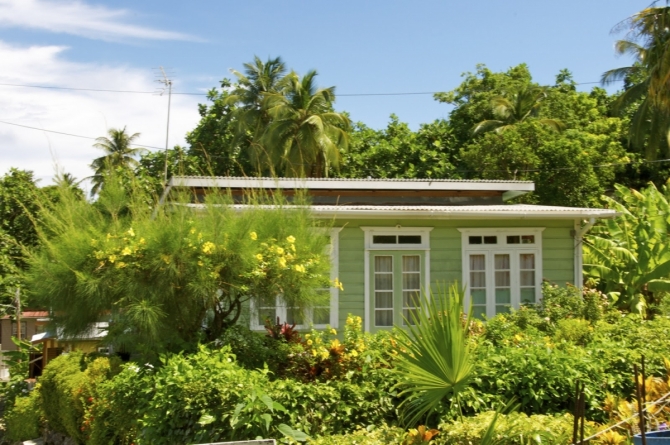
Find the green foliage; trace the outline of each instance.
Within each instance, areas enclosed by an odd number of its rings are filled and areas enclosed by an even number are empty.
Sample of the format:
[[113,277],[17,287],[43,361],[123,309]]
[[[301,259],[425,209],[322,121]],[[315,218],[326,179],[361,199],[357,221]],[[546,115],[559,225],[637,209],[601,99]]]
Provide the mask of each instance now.
[[[155,151],[153,152],[147,152],[141,155],[138,164],[134,170],[134,174],[142,180],[150,183],[152,187],[151,193],[156,196],[160,196],[165,188],[165,173],[166,151]],[[179,146],[175,147],[167,151],[167,179],[177,175],[184,176],[200,176],[209,174],[207,167],[203,160],[193,155],[187,153],[185,149]]]
[[219,337],[226,326],[235,325],[249,299],[280,295],[291,307],[307,307],[319,297],[315,289],[329,286],[328,273],[329,262],[323,250],[328,240],[312,229],[316,224],[307,207],[287,208],[281,201],[271,201],[274,205],[268,208],[253,203],[243,212],[232,208],[229,197],[211,194],[199,211],[185,205],[189,197],[175,197],[175,204],[152,213],[146,202],[146,194],[124,187],[122,182],[107,182],[94,206],[65,196],[58,205],[46,212],[41,236],[46,247],[31,257],[27,280],[30,289],[43,305],[54,309],[56,324],[64,328],[64,335],[75,335],[87,329],[90,324],[111,317],[109,341],[154,358],[162,350],[192,350],[200,339],[211,341]]
[[6,405],[5,410],[4,417],[6,428],[5,436],[8,440],[13,442],[24,441],[40,437],[41,433],[41,422],[42,412],[39,385],[26,396],[18,397],[14,400],[12,405]]
[[640,191],[629,189],[617,184],[615,198],[603,197],[610,208],[621,214],[615,218],[599,222],[587,237],[584,247],[584,270],[587,275],[598,282],[598,288],[609,296],[619,307],[645,314],[648,305],[656,304],[659,299],[659,293],[670,291],[670,245],[666,242],[670,229],[670,209],[667,198],[668,190],[665,186],[661,192],[652,183],[647,188]]
[[382,178],[455,178],[460,175],[456,170],[459,160],[451,128],[446,120],[437,120],[429,124],[424,124],[414,133],[407,124],[399,121],[397,116],[391,114],[390,121],[385,129],[374,130],[361,123],[354,124],[349,145],[342,153],[342,163],[338,176],[353,178],[369,177]]
[[41,385],[39,389],[45,419],[49,428],[72,438],[78,443],[84,444],[88,438],[91,419],[88,411],[97,398],[97,388],[100,384],[113,376],[117,371],[118,363],[106,358],[99,358],[92,361],[87,360],[81,352],[73,352],[58,357],[50,361],[44,370],[40,381]]
[[581,319],[562,319],[557,322],[556,331],[554,335],[554,341],[558,343],[565,341],[566,342],[570,342],[582,346],[586,344],[591,340],[593,332],[593,328],[587,320]]
[[309,440],[307,444],[314,445],[402,445],[406,432],[400,428],[383,424],[360,429],[348,434],[338,434],[321,437]]
[[448,397],[456,399],[467,386],[472,376],[473,364],[471,356],[471,348],[467,341],[467,336],[470,319],[462,320],[464,292],[453,284],[448,291],[440,289],[435,293],[426,294],[421,297],[419,310],[413,313],[406,330],[398,330],[401,347],[394,371],[400,377],[398,387],[402,389],[401,395],[409,396],[403,404],[408,425],[413,424],[427,414],[435,411],[442,401]]
[[[528,416],[522,413],[512,413],[507,415],[497,414],[496,423],[492,443],[499,445],[537,445],[545,443],[554,444],[570,443],[573,425],[573,418],[570,414],[552,416],[546,415],[534,415]],[[478,445],[482,443],[482,439],[492,419],[496,416],[495,412],[489,411],[467,418],[446,422],[440,425],[441,432],[435,441],[436,445]],[[593,424],[587,424],[585,430],[587,435],[595,431]]]

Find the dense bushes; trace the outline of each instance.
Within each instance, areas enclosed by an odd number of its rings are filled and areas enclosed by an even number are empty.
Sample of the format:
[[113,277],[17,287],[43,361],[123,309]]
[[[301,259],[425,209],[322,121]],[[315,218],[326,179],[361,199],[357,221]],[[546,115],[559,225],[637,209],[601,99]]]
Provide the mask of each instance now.
[[5,414],[4,418],[6,425],[7,432],[5,437],[12,442],[23,441],[40,437],[41,404],[40,395],[39,391],[32,391],[26,396],[16,397],[12,405]]

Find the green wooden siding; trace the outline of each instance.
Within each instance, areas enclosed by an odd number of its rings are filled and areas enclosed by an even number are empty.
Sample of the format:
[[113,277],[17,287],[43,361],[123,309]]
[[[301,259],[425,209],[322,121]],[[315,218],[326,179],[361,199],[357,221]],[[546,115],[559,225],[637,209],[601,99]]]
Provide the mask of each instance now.
[[433,286],[437,283],[450,283],[462,280],[461,235],[457,228],[502,228],[545,227],[542,236],[543,278],[560,285],[573,282],[574,276],[573,239],[570,234],[574,224],[571,220],[406,220],[336,220],[336,226],[344,227],[339,234],[339,278],[345,289],[339,293],[339,327],[344,326],[347,315],[352,314],[364,317],[365,254],[364,233],[360,226],[391,227],[398,225],[405,227],[433,227],[430,236],[430,279]]

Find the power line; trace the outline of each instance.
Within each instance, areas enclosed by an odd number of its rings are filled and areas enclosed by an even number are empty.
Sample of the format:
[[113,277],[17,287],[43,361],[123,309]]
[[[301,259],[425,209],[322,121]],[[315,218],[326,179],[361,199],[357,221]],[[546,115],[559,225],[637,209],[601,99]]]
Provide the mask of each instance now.
[[[93,140],[97,140],[98,138],[74,134],[63,132],[39,128],[10,122],[0,120],[0,123],[19,127],[51,133],[80,138],[84,139]],[[158,147],[140,144],[132,144],[136,146],[145,148],[162,149],[162,147]]]
[[[97,138],[69,133],[29,126],[0,120],[0,123],[34,130],[57,134],[91,140],[97,140]],[[595,169],[622,166],[629,165],[661,163],[670,162],[670,159],[661,159],[659,160],[645,160],[617,163],[597,164],[590,167]],[[514,171],[517,173],[532,173],[558,171],[564,171],[581,169],[585,166],[575,166],[573,167],[560,167],[545,169],[520,169]],[[510,170],[497,170],[484,169],[480,170],[455,170],[454,173],[492,173],[499,172],[510,173]],[[160,147],[141,144],[132,144],[139,147],[156,149],[164,151],[164,147]],[[224,156],[212,155],[208,155],[208,157],[221,158]]]
[[[25,84],[0,83],[0,86],[13,87],[30,88],[77,91],[99,92],[116,93],[139,94],[148,94],[155,95],[156,91],[122,90],[103,89],[93,88],[80,88],[60,86],[33,85]],[[343,93],[335,95],[338,97],[352,97],[375,96],[399,96],[422,95],[433,95],[445,91],[434,91],[430,92],[408,92],[386,93]],[[203,96],[207,96],[207,92],[172,92],[173,95]],[[577,85],[600,84],[602,82],[583,82],[574,84]]]

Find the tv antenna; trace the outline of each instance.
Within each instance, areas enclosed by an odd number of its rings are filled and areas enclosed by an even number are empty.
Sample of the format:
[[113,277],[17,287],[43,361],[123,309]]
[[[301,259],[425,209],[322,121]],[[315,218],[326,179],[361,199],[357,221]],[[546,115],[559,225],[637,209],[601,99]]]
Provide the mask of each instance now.
[[168,150],[170,119],[171,98],[172,88],[172,79],[168,77],[168,75],[162,65],[159,68],[160,72],[159,77],[156,81],[164,85],[164,87],[160,90],[159,95],[162,96],[167,88],[168,94],[168,101],[167,120],[166,131],[165,154],[164,181],[165,188],[167,187],[168,181]]

